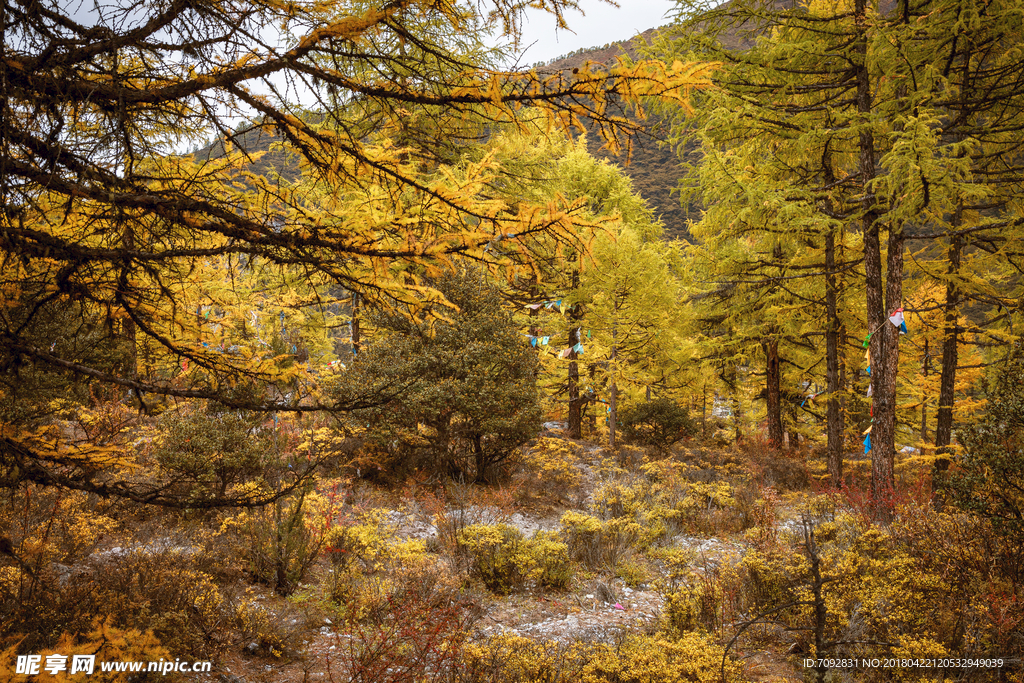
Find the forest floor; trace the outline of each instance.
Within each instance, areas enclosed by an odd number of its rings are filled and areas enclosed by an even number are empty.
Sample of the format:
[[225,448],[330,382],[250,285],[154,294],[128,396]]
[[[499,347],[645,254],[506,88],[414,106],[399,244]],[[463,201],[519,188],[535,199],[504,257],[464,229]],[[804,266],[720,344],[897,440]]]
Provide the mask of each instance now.
[[[665,624],[664,606],[670,571],[658,553],[634,555],[643,568],[640,576],[624,576],[614,567],[579,569],[566,590],[540,590],[534,586],[503,597],[478,588],[471,593],[476,617],[471,626],[471,640],[483,640],[501,634],[514,634],[542,642],[620,642],[629,634],[652,634]],[[257,643],[221,654],[212,674],[195,674],[190,680],[236,683],[322,681],[349,681],[344,665],[354,645],[349,627],[319,600],[309,598],[331,570],[328,559],[321,559],[295,597],[283,598],[266,589],[259,593],[267,612],[291,620],[296,637],[294,650],[276,658],[254,653]],[[516,527],[528,538],[539,531],[557,532],[562,515],[568,511],[594,512],[594,491],[603,483],[599,470],[612,452],[589,443],[569,441],[556,432],[547,436],[576,446],[582,457],[576,465],[582,476],[572,493],[557,502],[537,491],[520,491],[514,496],[480,494],[481,501],[500,499],[498,504],[451,502],[441,511],[401,492],[374,489],[367,504],[383,511],[395,539],[424,541],[428,548],[438,548],[438,517],[457,515],[463,523],[501,523]],[[780,629],[760,628],[760,638],[739,640],[729,654],[741,663],[744,678],[756,682],[795,682],[805,680],[798,666],[798,639]],[[735,565],[751,545],[742,530],[722,528],[677,533],[659,543],[659,550],[688,550],[694,576],[702,576],[725,564]],[[791,498],[779,506],[776,527],[779,534],[795,533],[798,526]],[[734,632],[734,624],[720,624],[716,640],[725,644]],[[722,458],[704,451],[703,471]]]

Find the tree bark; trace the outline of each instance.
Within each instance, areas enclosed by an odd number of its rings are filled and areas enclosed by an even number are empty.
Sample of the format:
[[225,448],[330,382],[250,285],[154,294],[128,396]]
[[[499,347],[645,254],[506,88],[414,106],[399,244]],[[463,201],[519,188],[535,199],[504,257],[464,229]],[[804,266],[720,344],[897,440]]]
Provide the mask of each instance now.
[[780,449],[783,445],[783,425],[781,411],[781,391],[780,362],[778,348],[778,338],[773,338],[762,343],[766,357],[766,392],[768,439],[770,446],[775,449]]
[[613,449],[616,448],[617,406],[617,386],[615,378],[615,373],[617,372],[616,361],[617,350],[616,339],[616,326],[613,320],[612,327],[611,363],[610,367],[612,372],[609,395],[609,447]]
[[[568,382],[568,433],[571,438],[582,439],[582,404],[579,387],[579,371],[577,361],[578,355],[574,349],[569,353]],[[581,314],[579,304],[574,304],[569,311],[569,318],[570,328],[568,340],[571,349],[580,342],[578,324]],[[579,288],[579,269],[574,269],[572,273],[572,290]]]
[[359,294],[354,292],[352,297],[351,339],[352,355],[358,355],[360,348],[360,322],[359,318],[360,308],[360,298]]
[[843,466],[843,453],[845,429],[845,400],[842,393],[839,350],[842,339],[842,328],[838,313],[838,288],[836,270],[836,261],[835,230],[828,230],[825,240],[826,280],[826,379],[828,396],[826,420],[827,428],[827,463],[830,485],[836,489],[842,484]]
[[[923,391],[921,405],[921,418],[920,437],[922,445],[927,442],[928,438],[927,415],[928,400],[927,393]],[[927,378],[929,374],[929,343],[927,337],[924,341],[924,354],[922,364],[922,375],[924,379],[924,385],[927,386]]]
[[[871,493],[876,516],[884,520],[892,518],[893,469],[895,448],[895,372],[897,331],[888,321],[885,309],[886,297],[892,302],[896,293],[892,288],[895,278],[902,276],[902,233],[890,234],[889,272],[888,279],[883,278],[880,242],[881,215],[876,204],[872,185],[876,176],[874,139],[870,127],[862,124],[858,139],[859,153],[858,166],[865,209],[862,218],[867,316],[872,364],[871,385],[873,404]],[[854,17],[858,34],[854,49],[856,56],[853,67],[855,73],[858,111],[866,122],[873,106],[867,57],[867,0],[855,0]],[[893,254],[894,236],[898,243],[899,251]],[[899,264],[898,273],[891,270],[895,261]],[[889,382],[889,368],[894,369]]]
[[944,331],[942,349],[942,359],[935,439],[936,455],[933,474],[947,471],[949,464],[948,456],[952,430],[956,368],[958,363],[958,328],[960,293],[957,281],[960,269],[963,244],[963,237],[955,234],[950,240],[947,256],[947,282],[944,309]]

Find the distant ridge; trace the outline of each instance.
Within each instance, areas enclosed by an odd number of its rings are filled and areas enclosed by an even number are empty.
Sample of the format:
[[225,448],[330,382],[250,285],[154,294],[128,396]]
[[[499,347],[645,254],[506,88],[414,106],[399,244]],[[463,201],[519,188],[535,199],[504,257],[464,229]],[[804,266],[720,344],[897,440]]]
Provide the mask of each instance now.
[[552,61],[538,68],[545,71],[553,71],[573,68],[588,60],[608,65],[621,55],[625,55],[633,59],[637,58],[637,49],[640,44],[649,44],[661,29],[657,28],[651,28],[627,40],[615,42],[601,47],[593,47],[575,51],[564,57]]
[[[634,190],[640,193],[663,222],[667,239],[683,239],[689,241],[688,220],[699,218],[696,206],[682,206],[676,190],[681,171],[677,153],[660,143],[664,138],[662,120],[650,115],[644,125],[648,135],[636,137],[633,141],[632,157],[628,166],[624,155],[614,155],[602,149],[600,140],[596,135],[588,136],[588,151],[597,158],[605,159],[622,166],[633,182]],[[569,70],[589,61],[610,65],[620,56],[637,59],[639,46],[649,44],[662,28],[651,28],[627,40],[577,51],[537,68],[541,73]]]
[[[632,179],[634,190],[641,194],[664,224],[666,239],[690,239],[686,221],[698,218],[695,207],[681,207],[676,189],[680,175],[680,165],[675,152],[659,143],[664,137],[660,130],[662,122],[652,115],[644,124],[648,134],[634,138],[631,161],[627,166],[625,154],[614,155],[601,148],[602,144],[597,134],[588,136],[588,149],[595,158],[608,160],[623,167],[628,176]],[[269,177],[278,174],[284,179],[293,179],[299,175],[298,158],[272,143],[279,142],[279,138],[256,127],[243,126],[235,132],[233,143],[237,148],[252,153],[263,152],[250,169]],[[553,72],[571,69],[589,61],[610,65],[620,56],[636,58],[640,44],[649,44],[660,29],[652,28],[627,40],[575,52],[537,68],[540,72]],[[198,162],[221,157],[225,152],[224,141],[216,141],[194,152]]]

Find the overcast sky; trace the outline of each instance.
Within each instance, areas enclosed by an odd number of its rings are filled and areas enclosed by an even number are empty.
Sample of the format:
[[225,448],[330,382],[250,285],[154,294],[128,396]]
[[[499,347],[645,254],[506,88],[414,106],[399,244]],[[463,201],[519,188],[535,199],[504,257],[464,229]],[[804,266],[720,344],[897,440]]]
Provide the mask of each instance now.
[[674,0],[620,0],[618,8],[596,0],[581,0],[580,4],[585,12],[585,16],[577,12],[566,13],[566,20],[571,30],[555,31],[555,20],[551,14],[531,9],[527,14],[523,26],[525,54],[520,60],[520,65],[529,66],[539,62],[547,62],[560,56],[581,48],[597,47],[614,42],[627,40],[648,29],[658,27],[670,22],[667,14],[676,7]]

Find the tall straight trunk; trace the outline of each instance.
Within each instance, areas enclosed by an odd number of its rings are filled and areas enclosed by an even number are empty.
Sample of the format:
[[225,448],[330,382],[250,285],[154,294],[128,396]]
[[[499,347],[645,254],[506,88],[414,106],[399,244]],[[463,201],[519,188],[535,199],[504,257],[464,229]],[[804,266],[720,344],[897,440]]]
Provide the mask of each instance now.
[[887,269],[885,283],[885,305],[871,344],[873,351],[877,346],[878,354],[872,353],[872,384],[874,388],[872,444],[872,496],[876,514],[880,520],[891,520],[894,510],[893,493],[895,489],[894,472],[896,412],[896,386],[898,363],[898,349],[899,329],[889,322],[887,310],[891,312],[901,307],[902,295],[903,253],[904,237],[902,231],[891,227],[887,247]]
[[704,382],[702,394],[701,429],[702,437],[707,438],[707,410],[708,400],[707,382]]
[[613,449],[616,447],[617,407],[617,386],[615,377],[617,370],[616,360],[617,354],[617,344],[616,325],[613,319],[612,328],[612,342],[610,354],[611,381],[609,395],[609,447]]
[[[570,438],[582,439],[582,404],[579,387],[579,371],[577,361],[578,355],[576,351],[572,350],[569,355],[570,362],[568,369],[568,431]],[[578,323],[581,317],[580,304],[574,304],[569,311],[569,318],[570,328],[568,340],[571,349],[581,341],[578,328]],[[572,290],[579,288],[579,269],[574,269],[572,273]]]
[[360,297],[358,293],[353,293],[352,300],[351,337],[352,355],[358,355],[360,348],[360,322],[359,318],[360,312]]
[[[952,430],[956,368],[958,361],[958,327],[960,292],[957,284],[961,263],[963,240],[962,235],[953,235],[950,240],[947,256],[947,282],[944,309],[944,331],[942,347],[942,358],[935,444],[937,457],[934,465],[935,473],[945,472],[949,465],[949,450]],[[961,214],[961,209],[958,205],[957,214]],[[959,221],[955,219],[954,224],[958,225]]]
[[736,365],[731,365],[727,385],[730,392],[732,419],[733,417],[734,437],[736,443],[740,443],[743,437],[742,428],[742,414],[738,391],[738,371]]
[[[137,333],[136,324],[130,316],[126,316],[122,324],[122,331],[127,348],[127,356],[125,360],[125,371],[128,377],[133,380],[138,380]],[[126,221],[124,225],[123,240],[123,246],[126,253],[135,250],[135,233],[131,223]],[[127,266],[129,262],[126,254],[125,262],[126,268],[122,273],[120,285],[122,294],[126,293],[129,286]],[[140,406],[145,407],[140,395],[139,398]]]
[[[781,372],[779,352],[779,330],[777,326],[772,325],[762,343],[766,358],[766,416],[768,432],[768,440],[771,448],[780,449],[785,445],[785,437],[783,424],[781,390]],[[773,247],[772,256],[773,262],[781,271],[782,267],[782,247],[780,241],[776,241]],[[777,290],[777,285],[773,285],[771,289],[773,293]]]
[[[876,175],[874,137],[868,125],[862,125],[858,141],[859,152],[858,167],[865,206],[862,222],[864,248],[865,288],[868,329],[871,334],[870,347],[872,362],[871,387],[873,397],[872,454],[872,469],[871,490],[876,515],[884,520],[892,517],[892,492],[894,488],[895,424],[895,371],[892,382],[888,381],[888,368],[895,367],[897,331],[887,320],[885,298],[896,274],[890,270],[888,283],[883,277],[880,242],[880,214],[871,188]],[[872,110],[870,75],[867,62],[867,0],[855,0],[854,17],[858,33],[854,48],[857,57],[854,62],[857,108],[865,123]],[[902,276],[902,236],[899,240],[900,253],[892,254],[892,236],[890,236],[889,267],[895,259],[899,259],[899,276]]]
[[[936,419],[935,448],[936,458],[933,465],[933,497],[938,502],[934,487],[935,480],[943,477],[950,464],[950,446],[952,434],[956,373],[958,362],[960,288],[958,282],[960,275],[964,236],[957,233],[962,228],[964,203],[962,196],[958,195],[951,226],[952,231],[947,250],[947,273],[944,309],[944,326],[939,397]],[[971,65],[971,54],[969,49],[961,58],[957,67],[961,75],[960,102],[958,109],[962,112],[970,108],[968,103],[973,88],[969,88]],[[965,131],[958,124],[953,131],[955,142],[960,143],[965,139]]]
[[840,355],[840,346],[842,338],[842,327],[838,313],[838,289],[836,267],[836,248],[835,231],[830,229],[825,236],[826,283],[826,379],[828,396],[826,417],[827,431],[827,463],[830,485],[835,488],[841,486],[843,471],[843,453],[845,429],[843,388],[841,380]]
[[766,392],[768,439],[771,447],[777,449],[783,447],[783,424],[781,412],[781,381],[780,362],[778,348],[779,343],[777,338],[773,338],[762,343],[766,357]]
[[[928,400],[927,392],[922,392],[920,438],[922,445],[927,442],[928,438],[927,418]],[[929,374],[929,343],[927,337],[924,341],[924,352],[922,366],[922,371],[923,383],[927,388],[927,378]]]

